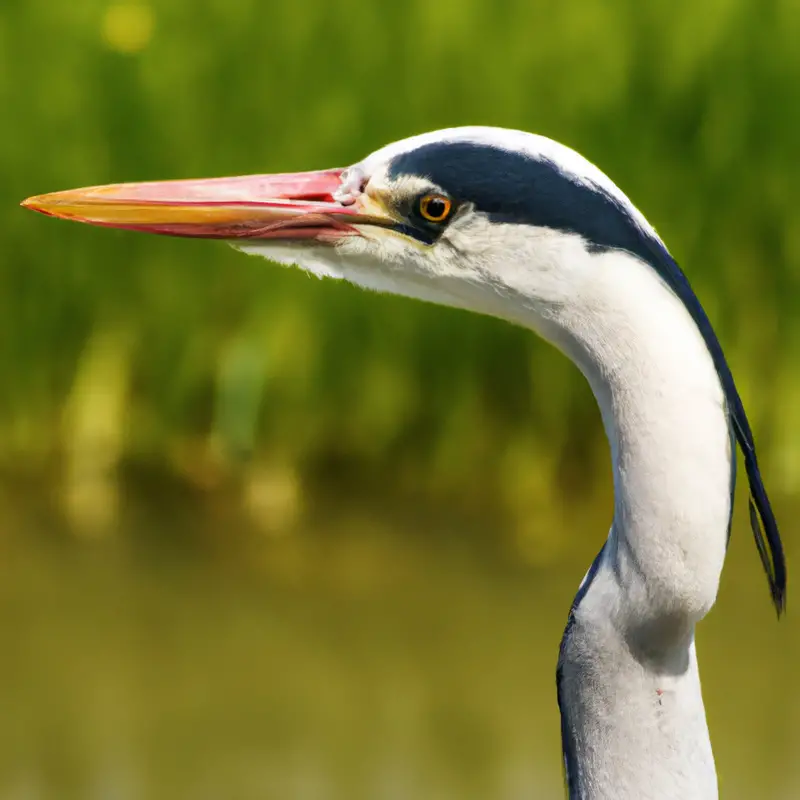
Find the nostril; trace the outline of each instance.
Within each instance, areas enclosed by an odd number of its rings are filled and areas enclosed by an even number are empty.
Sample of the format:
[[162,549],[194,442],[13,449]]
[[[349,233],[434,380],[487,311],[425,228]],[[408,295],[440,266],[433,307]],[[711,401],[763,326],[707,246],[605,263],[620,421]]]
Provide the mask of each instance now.
[[368,181],[361,168],[354,166],[343,171],[340,177],[341,184],[334,194],[334,199],[343,205],[352,205],[364,190]]

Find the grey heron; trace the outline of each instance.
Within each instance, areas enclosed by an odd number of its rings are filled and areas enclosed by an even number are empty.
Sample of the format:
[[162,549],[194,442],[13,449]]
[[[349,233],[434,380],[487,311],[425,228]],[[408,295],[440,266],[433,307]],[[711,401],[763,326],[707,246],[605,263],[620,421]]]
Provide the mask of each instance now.
[[695,627],[715,602],[730,532],[737,443],[741,449],[750,490],[750,521],[778,614],[785,605],[786,569],[780,536],[759,469],[751,427],[718,338],[689,283],[652,226],[604,173],[568,147],[534,134],[487,127],[465,127],[424,134],[385,146],[349,168],[292,174],[112,185],[42,195],[25,201],[25,206],[50,215],[106,226],[172,235],[225,239],[248,252],[365,287],[494,315],[531,329],[563,351],[585,375],[597,400],[611,451],[615,501],[610,534],[585,577],[570,610],[558,657],[557,690],[568,793],[572,799],[717,798],[717,778],[703,703],[695,645]]

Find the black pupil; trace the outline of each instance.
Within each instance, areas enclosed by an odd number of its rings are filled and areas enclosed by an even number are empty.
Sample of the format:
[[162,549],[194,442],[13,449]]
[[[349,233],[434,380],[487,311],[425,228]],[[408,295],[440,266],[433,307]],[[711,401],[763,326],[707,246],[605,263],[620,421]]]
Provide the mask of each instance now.
[[442,198],[430,198],[427,202],[425,208],[427,215],[435,219],[440,219],[444,217],[447,210],[447,204]]

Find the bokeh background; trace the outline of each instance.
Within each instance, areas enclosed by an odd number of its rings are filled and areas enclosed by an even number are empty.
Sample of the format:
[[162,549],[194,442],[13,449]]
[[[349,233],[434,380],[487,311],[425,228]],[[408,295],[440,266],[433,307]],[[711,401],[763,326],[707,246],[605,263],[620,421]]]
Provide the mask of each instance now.
[[[791,560],[796,544],[800,458],[800,159],[800,7],[791,0],[574,0],[405,0],[401,3],[249,0],[1,0],[0,25],[0,776],[2,800],[347,799],[549,798],[562,796],[560,744],[554,677],[558,644],[572,595],[607,532],[612,502],[607,450],[592,397],[576,369],[532,335],[498,321],[324,282],[237,253],[221,244],[140,236],[46,220],[16,205],[31,194],[97,183],[345,166],[387,142],[434,127],[477,123],[529,129],[563,140],[603,167],[655,224],[687,271],[719,332],[750,412]],[[788,619],[776,624],[744,516],[738,512],[719,604],[699,630],[698,646],[723,795],[727,798],[800,798],[800,702],[795,691],[800,633],[790,594]]]

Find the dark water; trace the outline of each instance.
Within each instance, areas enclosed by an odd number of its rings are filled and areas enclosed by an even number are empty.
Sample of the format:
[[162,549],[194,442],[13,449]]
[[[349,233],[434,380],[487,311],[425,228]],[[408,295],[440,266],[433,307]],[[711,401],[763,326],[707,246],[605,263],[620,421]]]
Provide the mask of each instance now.
[[[426,517],[422,523],[405,515],[330,507],[292,531],[244,532],[236,516],[211,505],[157,503],[129,512],[120,530],[92,540],[77,539],[57,516],[29,502],[21,514],[6,495],[0,551],[0,710],[0,797],[4,800],[178,800],[182,799],[377,800],[490,798],[497,800],[562,797],[559,731],[554,682],[557,648],[569,602],[592,554],[588,549],[556,567],[536,570],[477,544],[463,526]],[[724,798],[800,798],[800,708],[793,688],[800,651],[796,618],[775,623],[749,541],[738,531],[718,606],[700,630],[698,644],[709,716]]]

